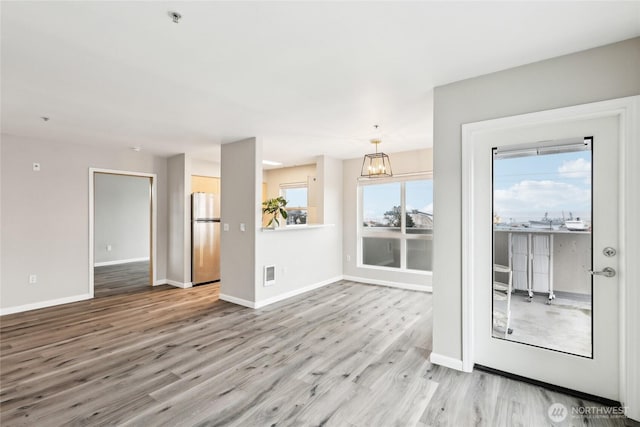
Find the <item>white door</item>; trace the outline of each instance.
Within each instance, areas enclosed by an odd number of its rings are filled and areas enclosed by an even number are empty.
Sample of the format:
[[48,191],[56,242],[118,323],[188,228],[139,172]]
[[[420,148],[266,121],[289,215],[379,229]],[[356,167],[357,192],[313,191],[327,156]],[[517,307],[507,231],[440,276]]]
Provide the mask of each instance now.
[[[605,248],[618,249],[619,116],[604,117],[557,120],[505,128],[495,128],[476,134],[466,154],[470,167],[467,188],[473,195],[468,211],[470,227],[464,234],[471,243],[466,252],[467,278],[472,282],[473,363],[601,397],[619,401],[619,335],[618,276],[592,275],[589,270],[619,272],[618,255]],[[509,273],[493,272],[496,263],[516,272],[509,287]]]

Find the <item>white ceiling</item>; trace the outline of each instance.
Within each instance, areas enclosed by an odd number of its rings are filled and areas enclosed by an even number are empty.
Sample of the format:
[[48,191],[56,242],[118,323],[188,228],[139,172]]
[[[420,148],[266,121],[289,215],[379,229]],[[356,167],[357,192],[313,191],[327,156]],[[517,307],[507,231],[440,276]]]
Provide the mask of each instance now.
[[[133,146],[164,156],[185,152],[210,160],[219,160],[219,144],[251,136],[263,137],[265,157],[288,165],[303,163],[315,155],[326,154],[340,158],[358,157],[372,149],[368,142],[374,124],[381,125],[385,153],[432,146],[432,93],[435,86],[605,44],[640,35],[640,2],[202,2],[1,2],[2,133],[127,149]],[[180,24],[172,23],[166,12],[176,9],[184,16]],[[40,116],[52,117],[46,124]]]

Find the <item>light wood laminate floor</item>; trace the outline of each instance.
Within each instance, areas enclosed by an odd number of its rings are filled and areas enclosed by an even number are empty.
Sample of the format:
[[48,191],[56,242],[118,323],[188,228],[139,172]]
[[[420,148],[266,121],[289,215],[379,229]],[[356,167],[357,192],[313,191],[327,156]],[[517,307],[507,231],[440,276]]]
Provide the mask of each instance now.
[[151,287],[150,280],[150,261],[140,261],[113,265],[94,267],[94,296],[98,298],[116,295],[125,293],[142,292],[149,291]]
[[[0,336],[0,419],[2,426],[124,425],[141,426],[468,426],[536,426],[551,425],[546,413],[550,403],[559,402],[568,406],[589,404],[571,397],[487,373],[465,374],[429,364],[433,310],[430,294],[345,282],[339,282],[256,311],[218,300],[218,284],[186,289],[164,286],[142,293],[117,295],[2,317]],[[573,419],[563,425],[625,425],[625,419]]]

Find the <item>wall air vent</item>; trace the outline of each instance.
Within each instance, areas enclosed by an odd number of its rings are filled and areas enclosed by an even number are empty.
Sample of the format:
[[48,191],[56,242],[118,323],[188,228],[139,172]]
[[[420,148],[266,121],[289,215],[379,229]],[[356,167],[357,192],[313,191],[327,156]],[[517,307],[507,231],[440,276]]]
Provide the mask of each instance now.
[[276,280],[276,270],[275,265],[264,266],[264,286],[271,286],[275,284]]

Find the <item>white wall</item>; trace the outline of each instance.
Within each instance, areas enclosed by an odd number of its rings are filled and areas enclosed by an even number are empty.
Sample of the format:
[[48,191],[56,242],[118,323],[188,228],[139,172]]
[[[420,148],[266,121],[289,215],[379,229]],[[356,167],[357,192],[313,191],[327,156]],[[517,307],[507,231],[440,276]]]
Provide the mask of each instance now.
[[190,165],[191,163],[191,174],[193,175],[213,177],[220,177],[220,163],[195,158],[191,158]]
[[[125,262],[133,260],[149,259],[150,253],[151,183],[150,178],[132,176],[97,173],[94,180],[95,226],[95,265],[106,263]],[[111,246],[111,251],[106,247]]]
[[[317,173],[318,187],[322,189],[321,206],[322,213],[326,226],[321,228],[307,228],[299,226],[287,231],[258,231],[257,236],[256,275],[256,304],[263,305],[342,279],[342,223],[341,219],[342,185],[342,161],[322,156],[314,167]],[[263,287],[263,268],[267,265],[276,265],[276,284],[269,287]]]
[[[358,224],[357,211],[358,196],[357,189],[358,180],[360,176],[362,164],[362,158],[344,160],[343,189],[344,194],[343,201],[343,213],[344,231],[343,235],[344,273],[347,276],[370,282],[406,285],[411,288],[429,290],[431,285],[431,275],[399,271],[384,270],[362,267],[358,267],[357,256],[357,228]],[[389,154],[394,175],[400,174],[426,172],[432,172],[433,157],[431,149],[419,150]],[[349,261],[345,260],[348,255]]]
[[462,255],[461,228],[461,125],[467,123],[634,95],[640,94],[640,37],[617,43],[438,87],[434,93],[434,174],[436,178],[434,189],[434,314],[433,353],[456,360],[461,360],[462,353],[461,304],[461,259]]
[[342,228],[342,206],[344,198],[343,188],[344,170],[342,161],[337,159],[326,156],[319,156],[316,165],[318,194],[316,202],[322,219],[324,224],[335,224],[339,226],[340,232]]
[[[167,229],[166,160],[138,151],[104,149],[90,146],[22,138],[9,135],[2,135],[1,176],[1,239],[3,251],[1,260],[0,307],[4,311],[18,307],[87,298],[89,290],[89,167],[158,174],[158,209],[157,274],[161,279],[166,273],[167,245],[166,234],[162,231]],[[28,279],[30,274],[37,274],[38,283],[29,285]],[[32,171],[32,162],[41,163],[41,172]]]

